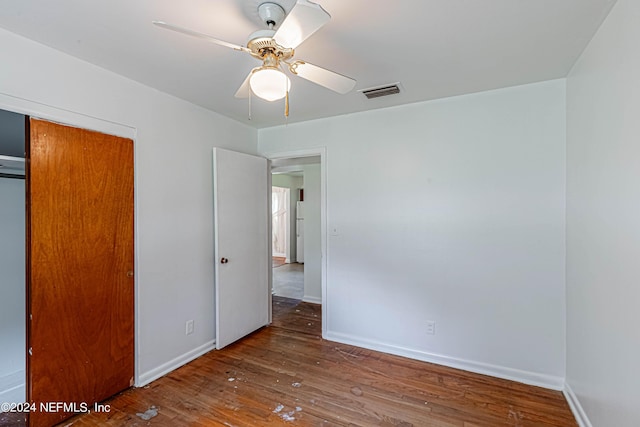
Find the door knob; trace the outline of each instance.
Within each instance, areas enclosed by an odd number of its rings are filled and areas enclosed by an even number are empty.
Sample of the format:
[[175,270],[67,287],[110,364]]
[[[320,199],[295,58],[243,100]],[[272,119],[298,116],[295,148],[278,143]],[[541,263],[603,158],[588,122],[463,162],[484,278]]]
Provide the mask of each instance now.
[[228,259],[223,257],[224,258],[221,258],[220,262],[222,263],[220,264],[225,264],[229,262],[229,260]]

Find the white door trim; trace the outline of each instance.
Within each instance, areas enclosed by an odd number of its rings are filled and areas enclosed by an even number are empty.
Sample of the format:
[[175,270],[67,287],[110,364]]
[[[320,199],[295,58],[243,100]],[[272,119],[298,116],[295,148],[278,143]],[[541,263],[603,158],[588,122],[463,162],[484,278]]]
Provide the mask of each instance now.
[[319,156],[321,173],[320,179],[321,183],[320,208],[321,228],[321,287],[322,295],[321,299],[322,307],[322,334],[323,338],[326,336],[329,312],[327,302],[327,296],[328,292],[327,285],[327,259],[328,261],[327,234],[326,196],[327,188],[327,170],[326,166],[327,156],[327,147],[317,147],[313,148],[303,149],[298,150],[264,153],[260,154],[270,160],[293,158]]

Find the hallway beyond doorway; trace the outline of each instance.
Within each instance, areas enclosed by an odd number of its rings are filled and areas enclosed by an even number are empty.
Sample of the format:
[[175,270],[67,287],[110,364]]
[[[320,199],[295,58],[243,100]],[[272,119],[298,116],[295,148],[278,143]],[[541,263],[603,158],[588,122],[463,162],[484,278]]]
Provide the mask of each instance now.
[[304,264],[297,263],[285,264],[276,267],[274,261],[273,276],[273,283],[272,294],[281,297],[302,300],[304,296]]

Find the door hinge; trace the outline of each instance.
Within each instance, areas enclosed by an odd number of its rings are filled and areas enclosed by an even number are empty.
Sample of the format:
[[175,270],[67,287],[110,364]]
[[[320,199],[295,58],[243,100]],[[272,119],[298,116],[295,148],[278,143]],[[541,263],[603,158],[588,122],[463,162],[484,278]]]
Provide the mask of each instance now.
[[32,349],[31,346],[28,350],[29,355],[32,356]]

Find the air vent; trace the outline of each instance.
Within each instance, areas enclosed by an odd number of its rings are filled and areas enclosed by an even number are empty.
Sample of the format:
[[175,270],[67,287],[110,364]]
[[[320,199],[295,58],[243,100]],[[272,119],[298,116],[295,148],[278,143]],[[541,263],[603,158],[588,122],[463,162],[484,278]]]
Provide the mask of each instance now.
[[394,84],[390,85],[368,89],[362,90],[362,93],[369,99],[371,99],[386,96],[400,93],[400,89],[398,84]]

